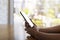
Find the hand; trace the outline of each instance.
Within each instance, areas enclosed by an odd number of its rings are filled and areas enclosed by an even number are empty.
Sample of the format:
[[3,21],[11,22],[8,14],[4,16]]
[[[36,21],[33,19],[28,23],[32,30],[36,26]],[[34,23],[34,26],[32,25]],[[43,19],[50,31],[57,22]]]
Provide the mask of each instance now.
[[26,32],[30,34],[32,30],[33,32],[33,30],[37,31],[36,25],[33,23],[34,25],[35,26],[31,27],[28,22],[25,21],[25,25],[26,29],[24,30],[28,31]]
[[[28,22],[25,22],[25,25],[26,29],[24,30],[26,30],[28,34],[30,34],[33,38],[38,39],[39,38],[38,34],[39,36],[39,32],[38,32],[36,27],[34,23],[34,26],[32,27],[31,28]],[[37,38],[37,36],[38,36],[38,37]]]

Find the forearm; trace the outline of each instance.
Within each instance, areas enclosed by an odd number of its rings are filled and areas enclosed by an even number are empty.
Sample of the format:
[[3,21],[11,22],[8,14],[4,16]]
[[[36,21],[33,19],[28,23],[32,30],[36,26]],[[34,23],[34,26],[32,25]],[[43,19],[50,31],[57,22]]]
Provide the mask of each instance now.
[[43,35],[42,40],[60,40],[60,33],[43,33],[44,37]]
[[60,26],[57,26],[49,28],[39,29],[40,32],[52,33],[60,33]]
[[52,29],[46,29],[48,28],[44,29],[39,29],[40,32],[51,33],[55,33],[56,31]]
[[34,38],[36,38],[36,40],[60,40],[60,34],[53,33],[55,34],[51,33],[46,33],[40,32],[38,33],[33,35]]

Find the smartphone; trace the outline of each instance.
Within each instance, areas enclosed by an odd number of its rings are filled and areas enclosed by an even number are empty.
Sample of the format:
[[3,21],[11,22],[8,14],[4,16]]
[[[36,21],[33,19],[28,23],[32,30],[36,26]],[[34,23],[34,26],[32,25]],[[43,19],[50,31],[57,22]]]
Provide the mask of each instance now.
[[35,26],[34,25],[31,20],[30,20],[26,14],[27,13],[25,13],[21,11],[20,13],[24,19],[24,20],[28,22],[31,27]]

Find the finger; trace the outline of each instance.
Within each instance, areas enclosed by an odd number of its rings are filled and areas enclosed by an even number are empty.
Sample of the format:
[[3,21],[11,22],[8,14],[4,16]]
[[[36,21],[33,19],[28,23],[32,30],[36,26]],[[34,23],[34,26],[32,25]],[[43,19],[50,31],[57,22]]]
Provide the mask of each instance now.
[[25,28],[25,31],[29,30],[27,29],[29,28]]
[[29,24],[27,23],[29,22],[25,21],[26,24]]
[[25,23],[25,27],[28,27],[29,25],[26,21]]
[[36,31],[35,29],[28,29],[27,32],[29,34],[33,34],[35,30]]
[[26,33],[30,34],[28,33],[30,32],[29,29],[25,29]]
[[27,32],[26,33],[30,34],[31,32],[31,30],[27,29],[26,28]]
[[29,23],[25,22],[25,27],[29,28],[30,27]]
[[32,28],[25,28],[26,31],[30,30]]

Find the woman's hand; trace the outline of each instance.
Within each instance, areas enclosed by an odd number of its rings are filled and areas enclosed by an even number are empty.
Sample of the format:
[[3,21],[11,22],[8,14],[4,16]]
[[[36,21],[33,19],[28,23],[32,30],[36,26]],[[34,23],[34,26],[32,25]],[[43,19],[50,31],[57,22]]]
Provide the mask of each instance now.
[[30,27],[29,23],[27,22],[25,22],[25,25],[26,29],[25,29],[29,35],[30,34],[33,38],[38,39],[39,39],[39,36],[40,34],[37,29],[35,23],[33,27]]
[[29,35],[30,34],[34,31],[33,30],[37,31],[37,29],[35,23],[33,27],[30,26],[28,22],[25,21],[25,26],[26,28],[25,29]]

